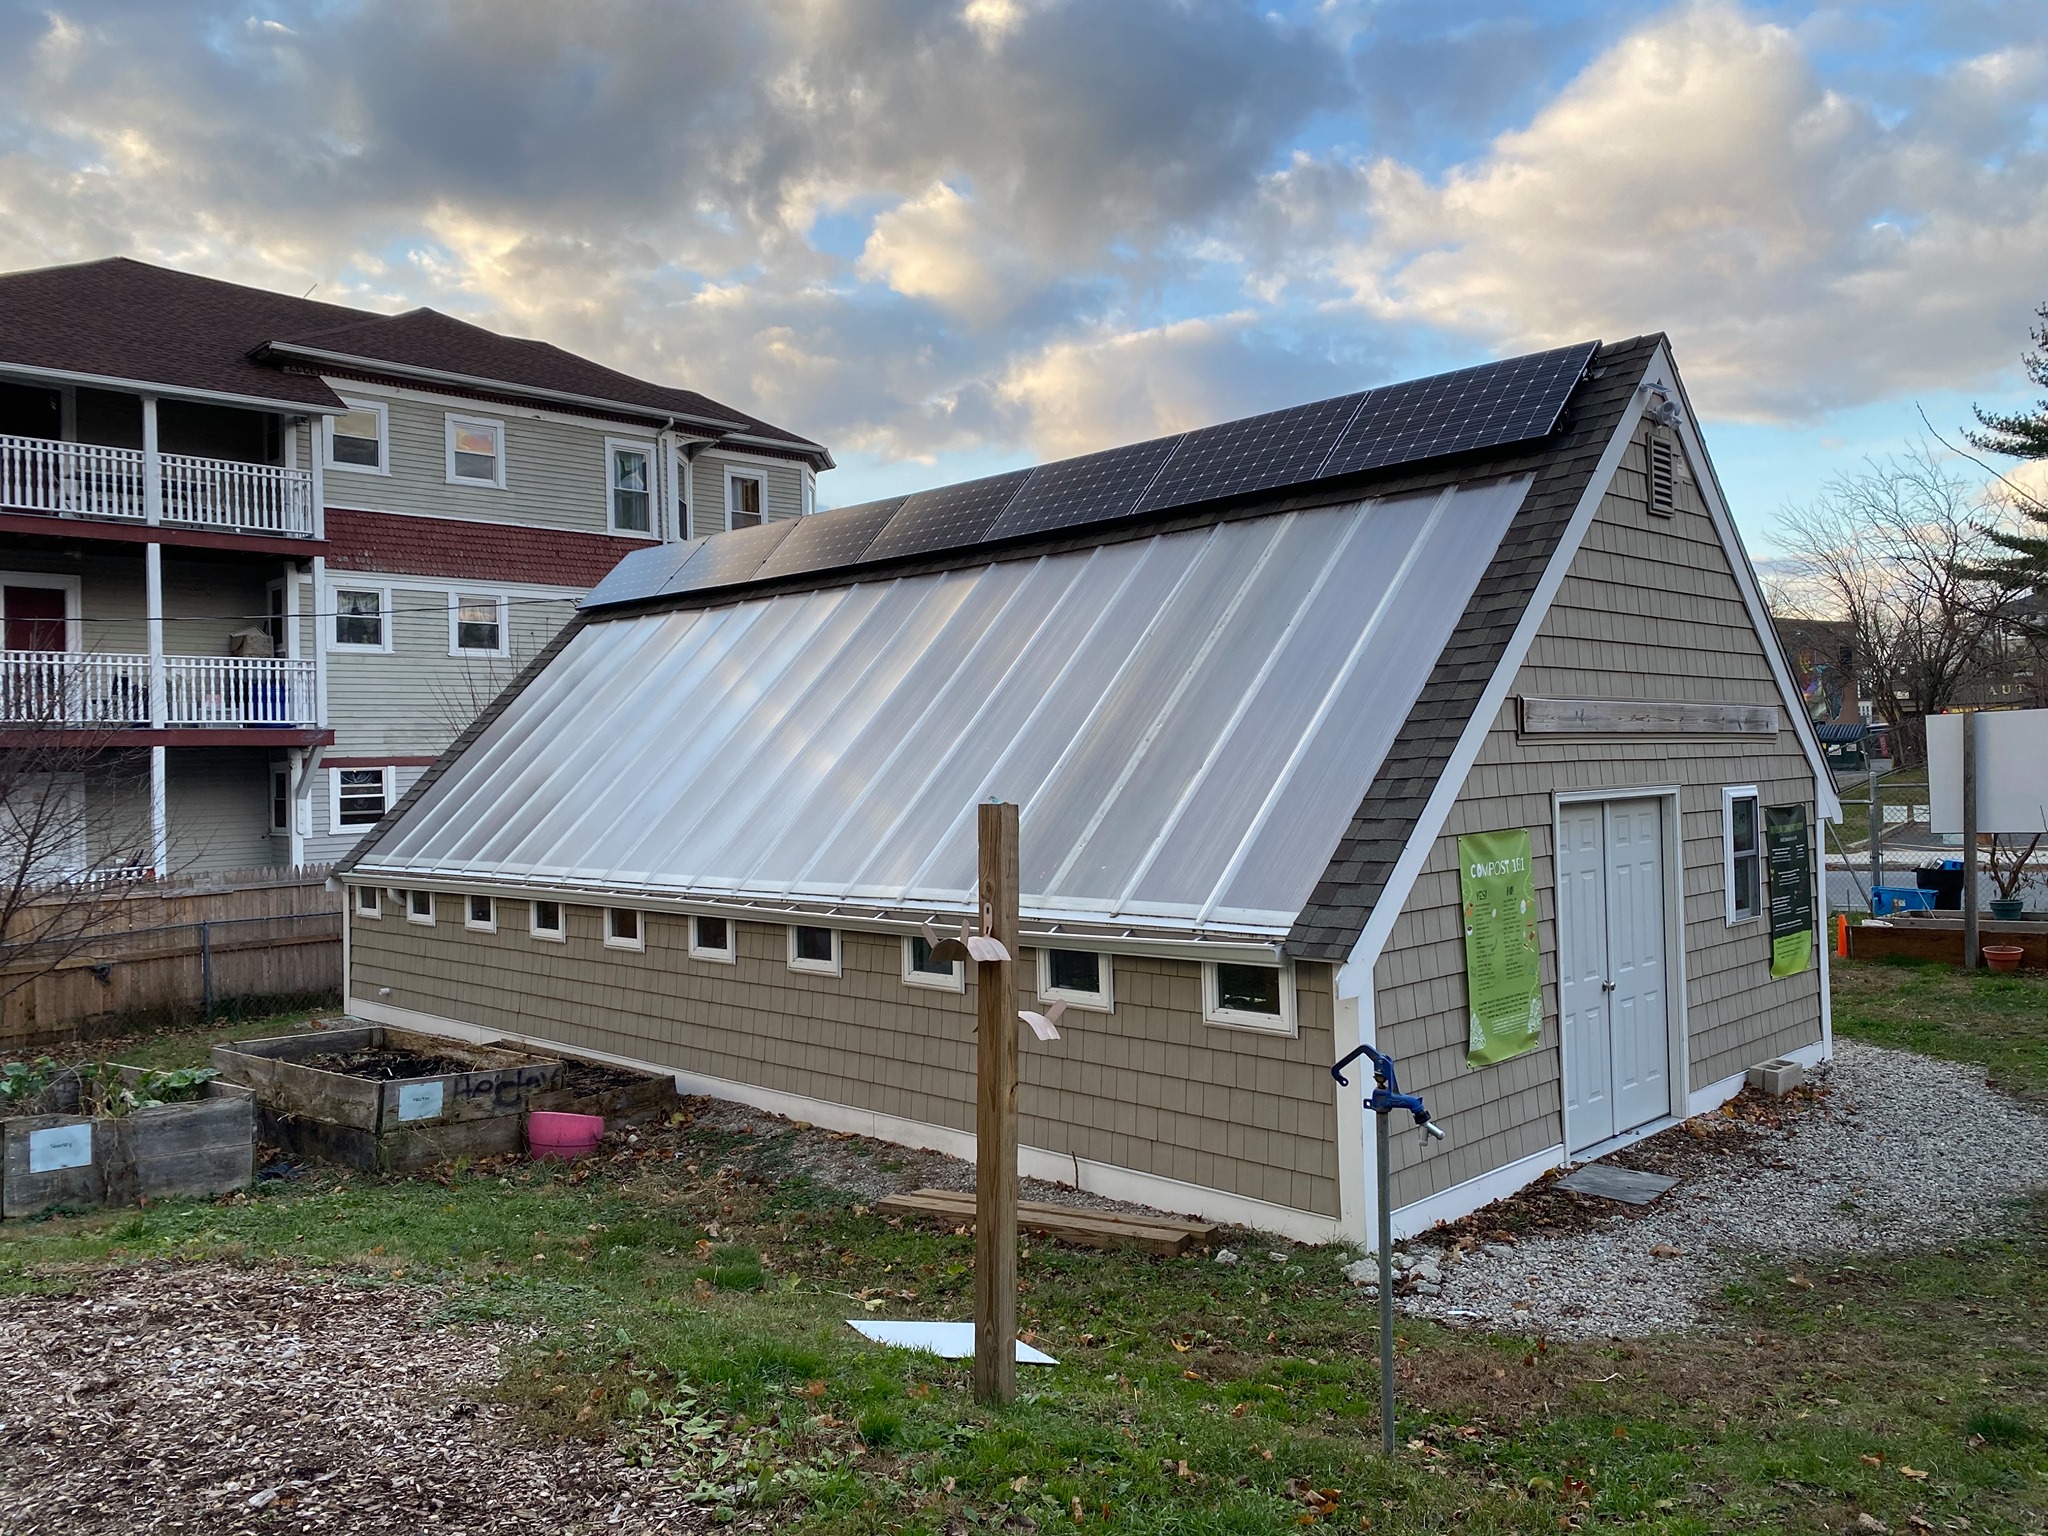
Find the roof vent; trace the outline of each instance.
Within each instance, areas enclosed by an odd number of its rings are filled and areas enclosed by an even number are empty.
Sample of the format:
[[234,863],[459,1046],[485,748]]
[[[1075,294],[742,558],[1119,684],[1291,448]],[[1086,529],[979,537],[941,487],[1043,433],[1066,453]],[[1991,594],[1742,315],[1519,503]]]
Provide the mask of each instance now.
[[1651,437],[1649,445],[1649,510],[1655,516],[1672,517],[1676,509],[1676,446],[1660,432]]

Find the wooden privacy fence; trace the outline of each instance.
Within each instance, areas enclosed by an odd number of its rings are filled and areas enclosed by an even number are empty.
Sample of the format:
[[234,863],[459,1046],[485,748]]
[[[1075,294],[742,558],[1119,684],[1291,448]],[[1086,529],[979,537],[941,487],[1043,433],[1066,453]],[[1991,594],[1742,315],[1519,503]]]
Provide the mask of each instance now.
[[341,984],[341,894],[324,890],[325,870],[243,871],[237,876],[135,887],[95,898],[85,936],[18,945],[0,966],[0,1047],[16,1049],[104,1033],[130,1022],[210,1015],[225,1001],[336,992]]

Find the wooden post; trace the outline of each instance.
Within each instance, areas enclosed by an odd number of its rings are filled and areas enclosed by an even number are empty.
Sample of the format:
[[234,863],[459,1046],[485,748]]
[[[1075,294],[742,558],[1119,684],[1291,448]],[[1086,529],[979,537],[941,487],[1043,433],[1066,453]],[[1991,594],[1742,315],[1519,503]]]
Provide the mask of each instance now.
[[1963,834],[1963,886],[1962,897],[1964,968],[1975,969],[1980,965],[1977,881],[1978,859],[1977,853],[1978,823],[1976,710],[1963,712],[1961,723],[1961,779]]
[[1019,1034],[1013,977],[1018,942],[1019,900],[1018,807],[1012,803],[986,803],[978,806],[980,933],[1001,943],[1011,960],[977,963],[977,1168],[974,1291],[975,1349],[972,1386],[977,1400],[990,1405],[1005,1405],[1015,1399],[1017,1220],[1017,1097],[1019,1066]]

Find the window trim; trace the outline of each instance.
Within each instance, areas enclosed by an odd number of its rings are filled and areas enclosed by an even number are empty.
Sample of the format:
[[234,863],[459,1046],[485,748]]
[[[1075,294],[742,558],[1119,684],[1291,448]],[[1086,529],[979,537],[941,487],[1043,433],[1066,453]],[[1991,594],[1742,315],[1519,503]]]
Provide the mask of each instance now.
[[[604,480],[606,500],[606,532],[617,536],[652,540],[662,538],[662,509],[660,485],[658,444],[652,440],[609,436],[604,439]],[[618,488],[613,482],[614,455],[621,449],[643,454],[647,462],[648,529],[635,529],[619,526],[615,497]]]
[[[449,606],[449,656],[459,658],[503,658],[509,656],[509,600],[505,595],[451,589],[448,594]],[[470,605],[489,603],[496,608],[499,643],[495,649],[464,647],[460,644],[460,610],[466,603]]]
[[[436,921],[437,905],[434,891],[410,888],[407,893],[404,909],[407,922],[421,926],[434,926]],[[424,915],[415,910],[416,899],[422,896],[426,897],[427,909]]]
[[1215,1027],[1240,1029],[1287,1038],[1298,1038],[1299,1029],[1294,967],[1291,958],[1281,957],[1278,963],[1280,1012],[1277,1016],[1226,1008],[1221,1005],[1219,965],[1225,963],[1263,967],[1252,961],[1204,961],[1202,967],[1203,1009],[1204,1022]]
[[[269,836],[284,837],[291,835],[295,807],[292,794],[292,764],[288,762],[272,762],[269,766],[270,804],[270,819]],[[283,824],[277,823],[276,812],[281,797],[285,813]],[[280,778],[283,782],[283,792],[280,798],[279,787]]]
[[909,986],[958,994],[965,992],[965,972],[963,963],[956,961],[950,965],[950,976],[943,976],[935,972],[918,970],[914,965],[914,946],[921,935],[902,935],[902,981]]
[[347,767],[329,767],[329,791],[330,835],[360,837],[377,823],[344,823],[341,819],[341,774],[359,772],[377,772],[382,775],[383,789],[383,809],[378,820],[389,813],[395,801],[395,770],[391,765]]
[[[465,896],[463,908],[464,928],[471,931],[493,933],[497,932],[496,909],[496,897],[472,893]],[[486,904],[487,918],[480,921],[474,916],[474,903],[480,900]]]
[[[843,941],[840,930],[827,924],[786,924],[788,967],[791,971],[840,977],[843,972]],[[832,959],[828,962],[799,958],[797,951],[797,933],[800,928],[816,928],[829,933],[832,943]]]
[[[355,582],[337,583],[330,581],[327,585],[327,620],[323,631],[327,649],[331,652],[347,654],[392,654],[394,636],[392,589],[387,585]],[[342,592],[375,594],[379,597],[380,643],[374,645],[342,641],[339,637],[339,624],[342,616],[339,609],[339,597]]]
[[[1722,828],[1725,926],[1735,927],[1759,920],[1767,906],[1764,886],[1761,791],[1754,785],[1722,787]],[[1753,848],[1747,856],[1754,859],[1757,867],[1756,910],[1745,912],[1738,910],[1735,870],[1737,854],[1734,842],[1733,806],[1742,799],[1751,800]]]
[[[382,888],[371,885],[359,885],[354,888],[355,896],[352,906],[353,916],[374,920],[382,920]],[[362,904],[362,899],[366,894],[369,898],[370,904],[366,909]]]
[[[642,952],[646,950],[646,912],[637,908],[607,906],[604,910],[603,946],[609,949]],[[631,938],[621,937],[614,932],[613,920],[616,914],[623,911],[633,913],[635,918],[635,936]]]
[[391,441],[388,402],[343,395],[338,396],[351,411],[371,411],[378,417],[378,465],[374,467],[337,462],[333,452],[334,414],[321,417],[320,440],[322,470],[385,477],[391,476]]
[[[551,898],[535,898],[529,901],[529,932],[531,937],[551,942],[567,942],[567,905],[559,900]],[[540,923],[539,908],[543,905],[554,905],[560,926],[552,929],[543,928]]]
[[1078,950],[1072,952],[1096,954],[1101,987],[1098,992],[1083,992],[1072,989],[1056,988],[1051,985],[1051,956],[1054,951],[1070,948],[1062,945],[1042,945],[1036,948],[1036,994],[1041,1002],[1062,1001],[1072,1008],[1105,1013],[1114,1012],[1113,955],[1107,952]]
[[[450,412],[444,415],[444,467],[446,480],[450,485],[505,490],[507,477],[508,437],[505,420]],[[486,479],[459,475],[456,471],[456,430],[458,426],[489,427],[495,432],[498,447],[494,478]]]
[[761,523],[747,526],[760,526],[770,521],[767,471],[727,463],[723,465],[724,493],[722,508],[722,519],[726,531],[733,531],[737,525],[733,524],[733,484],[736,479],[747,479],[757,481],[761,488]]
[[[692,914],[689,919],[688,952],[690,958],[726,964],[736,964],[737,926],[733,918],[719,914]],[[697,924],[704,916],[726,923],[726,945],[722,949],[700,945]]]

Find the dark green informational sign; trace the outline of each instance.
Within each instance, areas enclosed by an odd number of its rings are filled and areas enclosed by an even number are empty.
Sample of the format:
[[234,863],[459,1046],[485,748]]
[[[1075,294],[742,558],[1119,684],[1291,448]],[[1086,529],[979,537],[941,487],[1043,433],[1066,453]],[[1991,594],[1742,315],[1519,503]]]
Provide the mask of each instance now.
[[1784,977],[1804,972],[1811,963],[1814,904],[1810,845],[1805,808],[1797,805],[1764,808],[1764,846],[1772,947],[1771,976]]
[[1537,904],[1534,892],[1530,833],[1525,829],[1459,837],[1459,853],[1470,1009],[1468,1063],[1477,1067],[1507,1060],[1537,1046],[1541,1035],[1542,1013]]

